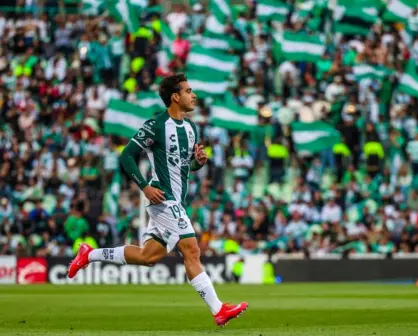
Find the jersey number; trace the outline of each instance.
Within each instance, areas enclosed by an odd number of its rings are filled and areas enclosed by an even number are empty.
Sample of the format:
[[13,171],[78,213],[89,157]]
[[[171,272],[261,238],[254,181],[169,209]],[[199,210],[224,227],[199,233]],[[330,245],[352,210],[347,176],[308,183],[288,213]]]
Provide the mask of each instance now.
[[175,219],[179,218],[181,215],[181,211],[178,205],[174,205],[169,207],[172,212],[173,215]]

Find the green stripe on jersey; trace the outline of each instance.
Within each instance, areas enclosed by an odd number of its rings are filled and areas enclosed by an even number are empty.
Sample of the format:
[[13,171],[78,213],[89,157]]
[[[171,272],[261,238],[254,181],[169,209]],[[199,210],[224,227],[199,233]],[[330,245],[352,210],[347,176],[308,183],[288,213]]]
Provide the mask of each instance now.
[[[154,148],[153,153],[155,172],[159,180],[160,187],[165,193],[165,200],[175,200],[171,186],[170,176],[168,167],[167,162],[166,141],[165,128],[165,123],[169,118],[168,113],[164,113],[156,117],[156,121],[159,125],[159,131],[158,138],[159,146]],[[152,185],[158,186],[158,181],[157,183],[153,181]]]
[[184,122],[182,127],[177,127],[177,134],[180,154],[181,166],[181,185],[182,183],[181,190],[181,202],[183,203],[185,202],[185,198],[187,194],[188,183],[189,169],[190,166],[189,161],[190,160],[189,155],[189,145],[188,136],[185,128],[188,123]]

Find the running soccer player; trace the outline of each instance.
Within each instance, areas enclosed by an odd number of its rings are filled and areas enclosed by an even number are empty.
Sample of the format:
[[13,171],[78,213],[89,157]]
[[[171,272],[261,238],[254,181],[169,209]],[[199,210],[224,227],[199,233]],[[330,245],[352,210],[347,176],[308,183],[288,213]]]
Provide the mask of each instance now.
[[[202,146],[198,145],[199,139],[196,127],[193,122],[185,118],[185,114],[194,110],[196,98],[183,73],[163,78],[159,91],[160,96],[167,107],[166,111],[147,121],[132,138],[121,154],[121,164],[129,177],[133,179],[146,196],[150,203],[146,208],[150,218],[144,240],[143,248],[132,245],[113,248],[93,249],[88,244],[81,244],[77,255],[69,266],[68,275],[72,279],[79,270],[86,267],[90,262],[103,261],[121,265],[130,264],[152,266],[165,256],[177,246],[183,257],[187,276],[194,288],[209,307],[218,325],[223,327],[231,319],[239,316],[249,305],[245,302],[235,305],[223,304],[219,299],[209,277],[203,269],[200,260],[200,251],[194,230],[183,206],[187,192],[189,170],[198,171],[207,162],[207,155]],[[152,178],[148,184],[138,169],[137,158],[143,149],[151,162]]]

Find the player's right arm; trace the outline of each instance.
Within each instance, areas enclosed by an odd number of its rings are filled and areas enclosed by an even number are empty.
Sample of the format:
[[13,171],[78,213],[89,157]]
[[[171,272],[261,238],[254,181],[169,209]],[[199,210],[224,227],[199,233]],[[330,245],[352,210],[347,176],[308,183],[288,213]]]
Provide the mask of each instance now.
[[146,197],[150,200],[152,204],[158,204],[164,201],[164,192],[149,185],[139,170],[137,162],[138,162],[138,158],[143,149],[150,147],[154,144],[156,131],[154,126],[156,122],[153,120],[148,120],[133,138],[129,142],[122,152],[120,159],[120,162],[123,168],[130,178],[134,180],[135,182],[144,193]]

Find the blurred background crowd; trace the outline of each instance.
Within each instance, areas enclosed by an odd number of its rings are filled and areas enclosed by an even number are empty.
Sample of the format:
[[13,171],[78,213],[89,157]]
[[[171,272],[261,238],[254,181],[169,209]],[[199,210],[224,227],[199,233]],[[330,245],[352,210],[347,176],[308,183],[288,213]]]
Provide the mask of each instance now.
[[[214,98],[209,95],[200,96],[196,111],[190,116],[197,124],[210,159],[208,166],[191,176],[186,209],[198,235],[203,255],[246,254],[268,251],[275,253],[303,253],[310,256],[332,253],[418,253],[418,75],[418,6],[409,0],[289,1],[181,1],[123,0],[125,12],[109,1],[91,0],[6,0],[0,4],[0,254],[72,256],[83,241],[99,247],[137,243],[140,224],[140,193],[135,184],[127,179],[119,165],[118,157],[129,138],[104,132],[104,118],[110,99],[124,100],[141,105],[141,96],[156,93],[162,76],[177,72],[188,72],[189,52],[198,44],[210,49],[210,41],[226,43],[223,53],[239,57],[239,65],[228,75],[226,91],[218,99],[257,111],[257,123],[245,132],[211,123],[211,108]],[[306,36],[321,35],[324,51],[317,59],[311,59],[305,51],[302,56],[292,56],[277,47],[276,35],[284,32],[298,33]],[[294,122],[308,126],[303,136],[309,140],[311,125],[330,128],[338,134],[338,140],[303,150],[294,136]],[[353,20],[342,23],[337,13],[340,9]],[[230,16],[218,14],[226,3]],[[373,20],[363,18],[375,8]]]

